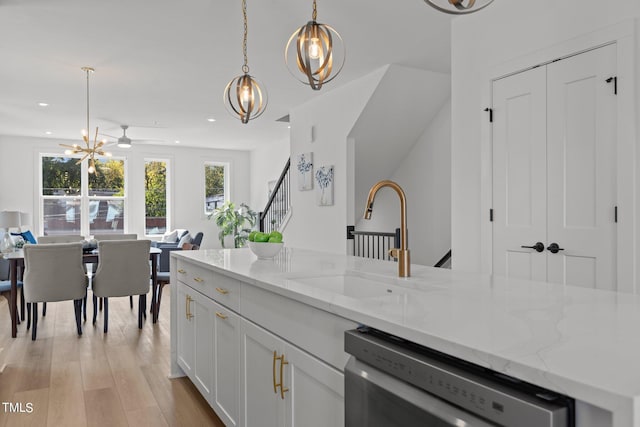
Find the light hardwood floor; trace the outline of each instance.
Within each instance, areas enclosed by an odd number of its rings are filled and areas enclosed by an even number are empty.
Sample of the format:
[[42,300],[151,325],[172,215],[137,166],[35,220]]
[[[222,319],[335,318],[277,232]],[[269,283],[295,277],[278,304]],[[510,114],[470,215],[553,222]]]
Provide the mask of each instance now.
[[[142,330],[137,329],[137,297],[134,298],[134,310],[130,310],[128,298],[109,299],[109,333],[102,333],[102,311],[94,328],[91,322],[92,306],[89,302],[88,319],[83,324],[83,336],[77,337],[72,302],[49,303],[46,317],[39,317],[37,339],[34,343],[24,321],[18,328],[18,338],[11,339],[7,301],[0,296],[0,427],[27,426],[199,426],[224,426],[190,381],[186,378],[168,379],[170,358],[169,287],[165,287],[159,322],[154,325],[149,314]],[[6,403],[22,403],[23,410],[29,402],[34,410],[30,413],[11,413]]]

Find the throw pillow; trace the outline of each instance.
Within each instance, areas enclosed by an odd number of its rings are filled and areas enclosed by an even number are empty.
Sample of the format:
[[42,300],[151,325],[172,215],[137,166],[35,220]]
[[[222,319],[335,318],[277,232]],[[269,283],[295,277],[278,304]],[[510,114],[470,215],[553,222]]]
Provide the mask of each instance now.
[[177,241],[178,237],[178,233],[177,229],[172,231],[168,231],[162,236],[161,241],[162,242],[168,242],[173,243]]
[[182,248],[183,244],[186,243],[190,243],[192,239],[190,234],[188,231],[187,233],[183,235],[181,239],[179,241],[177,246],[178,248]]

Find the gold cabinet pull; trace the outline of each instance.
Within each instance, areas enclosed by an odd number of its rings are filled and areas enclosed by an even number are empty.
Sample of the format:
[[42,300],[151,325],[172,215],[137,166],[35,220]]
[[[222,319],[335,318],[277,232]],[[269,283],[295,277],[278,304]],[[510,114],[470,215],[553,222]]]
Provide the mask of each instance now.
[[284,365],[289,364],[289,362],[285,360],[285,356],[283,353],[280,357],[280,385],[281,397],[284,401],[285,397],[285,392],[289,391],[289,388],[288,388],[284,386],[283,377]]
[[186,270],[182,269],[178,269],[178,271],[177,269],[178,273],[182,274],[186,274]]
[[199,283],[204,282],[204,279],[203,279],[199,277],[196,277],[193,279],[194,281]]
[[189,296],[191,295],[187,295],[186,298],[186,316],[187,320],[189,320],[194,317],[190,310],[190,303],[194,300]]
[[228,316],[223,314],[224,313],[218,312],[216,311],[215,313],[218,318],[225,320],[229,317]]
[[229,293],[229,291],[228,290],[223,288],[218,287],[214,289],[221,294],[225,295]]
[[274,393],[277,394],[277,389],[278,385],[276,381],[276,362],[278,358],[277,355],[277,353],[274,349],[273,356],[273,366],[272,370],[273,376],[273,381]]

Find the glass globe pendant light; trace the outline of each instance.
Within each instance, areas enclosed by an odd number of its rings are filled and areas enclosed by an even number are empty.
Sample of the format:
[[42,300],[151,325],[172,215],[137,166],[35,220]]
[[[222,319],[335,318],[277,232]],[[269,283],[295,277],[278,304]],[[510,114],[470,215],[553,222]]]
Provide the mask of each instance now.
[[434,8],[442,12],[452,14],[466,14],[478,11],[484,8],[493,2],[493,0],[423,0],[428,4]]
[[317,16],[316,0],[313,0],[313,7],[312,20],[295,31],[289,39],[285,49],[285,61],[291,74],[304,84],[308,84],[313,90],[320,90],[324,84],[333,80],[340,72],[344,64],[346,50],[342,39],[338,32],[330,26],[316,22]]
[[268,99],[266,90],[263,84],[249,74],[247,54],[247,23],[246,0],[242,0],[242,7],[244,23],[243,51],[244,61],[242,68],[243,74],[235,77],[226,85],[223,97],[225,105],[230,114],[240,119],[243,124],[247,124],[249,121],[258,117],[265,111],[267,105]]

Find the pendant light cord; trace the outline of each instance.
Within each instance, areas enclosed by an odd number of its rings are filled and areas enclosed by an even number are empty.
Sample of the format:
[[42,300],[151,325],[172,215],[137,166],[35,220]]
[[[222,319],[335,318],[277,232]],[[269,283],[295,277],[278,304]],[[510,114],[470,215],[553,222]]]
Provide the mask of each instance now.
[[315,23],[317,16],[317,11],[316,0],[314,0],[313,3],[312,21],[314,21]]
[[246,74],[250,73],[249,72],[247,52],[247,36],[248,32],[247,17],[246,4],[246,0],[242,0],[242,6],[244,25],[243,48],[244,63],[242,67],[242,71]]

